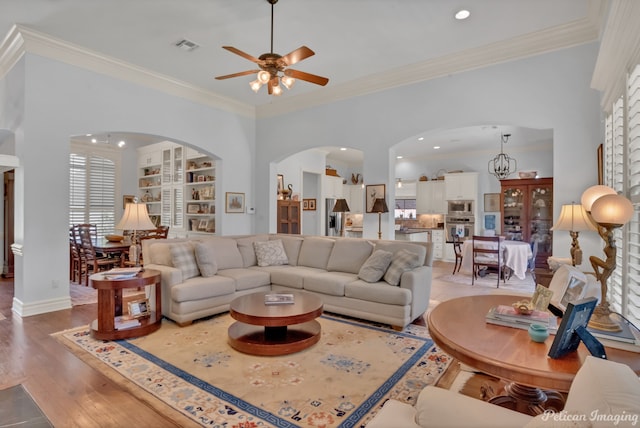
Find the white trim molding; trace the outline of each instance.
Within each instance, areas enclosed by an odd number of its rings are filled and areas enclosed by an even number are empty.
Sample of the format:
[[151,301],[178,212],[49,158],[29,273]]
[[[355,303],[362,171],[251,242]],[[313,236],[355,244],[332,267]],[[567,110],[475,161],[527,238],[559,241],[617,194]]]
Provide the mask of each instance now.
[[30,316],[62,310],[70,309],[72,308],[72,304],[70,296],[58,298],[25,304],[20,300],[16,298],[13,299],[12,312],[21,317],[22,318]]

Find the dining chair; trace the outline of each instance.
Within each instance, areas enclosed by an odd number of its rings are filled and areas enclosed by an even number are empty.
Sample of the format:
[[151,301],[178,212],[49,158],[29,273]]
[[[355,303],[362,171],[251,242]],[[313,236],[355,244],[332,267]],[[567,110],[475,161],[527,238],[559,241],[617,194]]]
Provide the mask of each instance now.
[[455,263],[453,271],[453,274],[456,274],[460,270],[462,263],[463,257],[460,238],[457,234],[454,234],[452,239],[455,256]]
[[[138,240],[141,241],[147,239],[168,239],[169,226],[160,226],[155,229],[147,231],[142,231],[138,232]],[[120,266],[123,267],[131,266],[135,266],[135,263],[129,260],[129,251],[124,251],[121,255]],[[143,259],[142,252],[139,256],[139,265],[143,267]]]
[[473,265],[472,274],[472,286],[481,268],[497,270],[497,286],[499,289],[499,282],[502,277],[504,283],[506,283],[506,279],[504,275],[504,258],[502,253],[501,240],[501,236],[486,236],[472,235],[472,261]]
[[104,257],[97,254],[93,244],[97,238],[97,229],[95,224],[79,224],[74,226],[74,233],[76,242],[79,242],[81,261],[84,266],[85,271],[84,280],[86,286],[88,286],[88,279],[91,273],[95,273],[113,268],[119,264],[119,259],[115,258]]
[[75,239],[74,234],[74,229],[72,225],[69,230],[70,257],[70,278],[71,282],[80,284],[82,282],[83,270],[83,266],[80,253],[79,247]]

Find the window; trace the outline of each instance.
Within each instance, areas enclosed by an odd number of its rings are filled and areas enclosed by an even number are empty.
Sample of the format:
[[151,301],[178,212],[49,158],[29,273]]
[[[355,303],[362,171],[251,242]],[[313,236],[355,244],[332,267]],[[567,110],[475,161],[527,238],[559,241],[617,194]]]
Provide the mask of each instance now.
[[395,199],[395,208],[394,213],[396,219],[416,219],[416,199]]
[[70,189],[69,212],[69,224],[88,223],[97,225],[98,236],[114,233],[116,210],[116,201],[119,193],[117,184],[120,166],[120,151],[106,147],[87,146],[78,144],[72,144],[69,165],[69,183]]

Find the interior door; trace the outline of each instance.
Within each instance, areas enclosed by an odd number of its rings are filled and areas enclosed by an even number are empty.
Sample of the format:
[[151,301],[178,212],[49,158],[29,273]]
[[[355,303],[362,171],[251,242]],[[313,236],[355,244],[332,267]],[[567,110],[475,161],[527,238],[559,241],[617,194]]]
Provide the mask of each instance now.
[[4,256],[2,277],[7,278],[14,278],[14,255],[11,249],[11,246],[14,241],[14,171],[12,170],[4,173],[4,237],[5,237],[3,245],[4,251]]

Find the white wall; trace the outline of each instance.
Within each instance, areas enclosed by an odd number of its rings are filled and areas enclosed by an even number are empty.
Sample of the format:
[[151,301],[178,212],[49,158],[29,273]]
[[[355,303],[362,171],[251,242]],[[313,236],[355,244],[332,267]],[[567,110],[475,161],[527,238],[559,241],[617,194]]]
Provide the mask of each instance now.
[[[269,162],[301,150],[332,144],[336,141],[349,141],[349,146],[363,151],[365,184],[392,183],[395,172],[394,145],[408,137],[425,131],[494,123],[553,130],[553,171],[555,186],[554,214],[558,215],[562,203],[573,200],[597,181],[595,152],[601,138],[599,93],[589,88],[598,46],[594,43],[568,49],[372,94],[343,100],[278,117],[257,120],[258,135],[256,177],[269,173]],[[581,238],[581,245],[586,255],[601,253],[599,238],[595,235]],[[555,236],[553,254],[567,255],[570,243],[569,237]],[[377,219],[372,215],[364,215],[364,237],[376,237]],[[275,197],[263,183],[257,182],[258,205],[267,205],[269,198]],[[257,218],[256,229],[265,231],[269,222],[268,218]],[[390,221],[383,235],[389,237],[393,231]]]
[[[16,153],[23,165],[16,173],[16,215],[15,242],[23,245],[24,255],[16,258],[16,265],[14,310],[24,316],[68,306],[68,170],[69,136],[101,130],[145,133],[165,136],[169,139],[203,149],[223,159],[217,171],[218,197],[223,197],[225,190],[246,193],[247,206],[253,206],[254,184],[255,123],[253,119],[218,110],[129,83],[27,53],[19,66],[14,68],[4,80],[7,86],[25,87],[22,96],[5,96],[2,101],[4,110],[15,114],[3,126],[16,134]],[[252,233],[253,217],[246,214],[226,214],[219,212],[216,224],[222,234]],[[25,102],[23,112],[19,103],[10,105],[17,100]],[[132,190],[130,183],[125,189]]]

